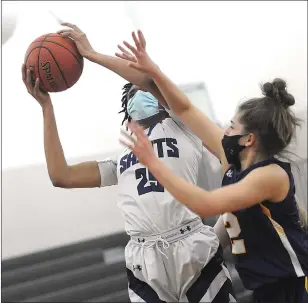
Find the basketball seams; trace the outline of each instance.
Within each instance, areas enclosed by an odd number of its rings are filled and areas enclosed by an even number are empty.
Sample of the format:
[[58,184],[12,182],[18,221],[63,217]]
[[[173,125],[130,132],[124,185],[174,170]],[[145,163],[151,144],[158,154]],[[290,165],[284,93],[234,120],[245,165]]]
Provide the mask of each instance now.
[[[59,69],[60,72],[64,80],[67,87],[68,89],[69,87],[62,71],[60,68],[60,67],[57,61],[56,60],[56,59],[52,53],[47,47],[43,46],[38,46],[34,48],[33,48],[27,57],[26,61],[27,63],[27,60],[30,55],[34,50],[40,48],[38,49],[43,49],[41,48],[48,50],[48,51],[54,60],[55,63]],[[41,81],[40,82],[44,87],[47,92],[48,90],[46,88],[46,87],[41,79],[41,77],[39,73],[39,77]],[[38,68],[39,70],[39,65]]]
[[[34,48],[29,52],[29,53],[27,57],[26,56],[25,64],[27,64],[27,61],[31,53],[36,49],[40,48],[42,47],[38,46]],[[48,91],[46,88],[46,87],[43,82],[42,80],[41,82],[41,78],[40,80],[40,84],[42,84],[45,90]],[[39,65],[38,67],[38,73],[39,71]],[[40,74],[38,75],[39,77],[40,78]]]
[[48,51],[52,57],[60,72],[67,87],[68,89],[69,87],[62,71],[54,55],[53,54],[47,47],[41,46],[41,48],[43,48],[47,50],[48,50]]
[[[69,74],[65,75],[68,67],[68,62],[74,65],[74,73],[79,74],[78,79],[82,73],[84,62],[83,57],[79,53],[73,40],[60,36],[62,35],[48,34],[36,39],[29,45],[25,60],[26,65],[33,64],[38,70],[34,71],[39,74],[36,76],[39,78],[43,89],[50,92],[53,92],[65,90],[71,87],[68,83],[74,83],[76,82],[68,70]],[[48,82],[45,83],[46,78],[42,76],[43,70],[41,70],[41,59],[44,61],[50,61],[51,67],[55,64],[54,68],[54,72],[48,71],[51,75],[47,77]],[[51,80],[62,84],[58,88],[51,86]],[[58,56],[56,55],[59,53],[64,55],[66,51],[66,55],[67,63],[61,59],[63,59],[62,55]]]
[[[42,46],[45,40],[47,39],[48,35],[46,35],[43,41],[42,41],[38,56],[38,65],[37,65],[38,67],[39,77],[41,81],[42,83],[43,81],[41,80],[40,65],[40,57],[41,49],[43,48]],[[52,88],[53,92],[55,90],[50,86]],[[60,72],[62,73],[61,70]],[[45,85],[44,86],[45,88]]]
[[80,61],[82,61],[82,58],[79,62],[78,56],[77,58],[74,53],[70,50],[64,46],[56,42],[47,40],[45,41],[44,42],[44,43],[48,43],[47,42],[58,45],[58,46],[62,47],[68,51],[73,57],[74,55],[74,57],[78,63],[80,67],[81,72],[83,69],[82,65]]

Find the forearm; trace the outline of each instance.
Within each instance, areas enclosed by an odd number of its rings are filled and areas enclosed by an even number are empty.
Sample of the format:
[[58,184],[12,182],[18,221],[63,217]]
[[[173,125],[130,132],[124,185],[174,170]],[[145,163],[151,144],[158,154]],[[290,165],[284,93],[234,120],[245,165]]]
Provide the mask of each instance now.
[[150,76],[152,77],[158,88],[171,109],[199,138],[203,141],[211,152],[217,157],[221,160],[222,156],[221,145],[221,141],[224,134],[224,130],[219,127],[209,119],[205,113],[204,113],[191,103],[187,96],[157,67],[153,71]]
[[104,67],[112,71],[128,81],[134,84],[143,88],[146,82],[147,84],[148,77],[144,74],[143,73],[129,67],[128,65],[128,61],[115,57],[98,53],[99,52],[91,52],[87,57],[87,59]]
[[55,118],[53,106],[50,102],[43,107],[44,128],[44,144],[45,154],[47,165],[49,175],[53,183],[58,182],[61,178],[65,178],[65,176],[68,170],[68,166],[65,158],[61,143],[59,137]]
[[150,74],[150,76],[153,80],[157,86],[162,95],[173,112],[179,115],[190,107],[191,103],[187,96],[161,71],[158,67]]
[[271,202],[281,201],[286,194],[286,192],[281,193],[281,181],[286,183],[284,188],[288,189],[287,184],[288,180],[285,172],[280,167],[270,166],[259,168],[255,170],[240,181],[234,184],[226,186],[210,191],[205,191],[195,185],[189,183],[176,175],[157,158],[153,158],[149,163],[148,167],[158,182],[165,188],[180,202],[202,217],[206,217],[218,215],[228,212],[232,212],[249,208],[266,200]]
[[140,87],[142,89],[151,93],[160,103],[164,107],[169,108],[164,98],[152,78],[145,74],[139,71],[128,66],[128,61],[115,57],[98,53],[96,52],[92,52],[86,57],[91,61],[100,65],[112,71],[129,82]]
[[177,200],[186,206],[194,212],[202,217],[206,217],[216,215],[219,213],[213,202],[211,204],[211,193],[205,191],[198,187],[194,185],[189,183],[176,175],[166,166],[158,159],[153,161],[149,167],[150,170],[160,184],[169,191],[172,196]]

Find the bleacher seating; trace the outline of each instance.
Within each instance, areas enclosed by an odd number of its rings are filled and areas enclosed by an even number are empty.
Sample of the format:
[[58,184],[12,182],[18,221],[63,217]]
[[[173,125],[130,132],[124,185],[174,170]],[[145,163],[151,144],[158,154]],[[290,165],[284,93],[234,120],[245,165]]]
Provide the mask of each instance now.
[[[2,261],[2,302],[129,302],[127,290],[127,283],[124,258],[124,248],[129,238],[125,233],[117,234],[40,252],[25,256]],[[246,303],[250,302],[250,295],[243,287],[234,269],[232,269],[230,255],[226,251],[226,259],[227,263],[230,268],[236,293],[240,302]]]

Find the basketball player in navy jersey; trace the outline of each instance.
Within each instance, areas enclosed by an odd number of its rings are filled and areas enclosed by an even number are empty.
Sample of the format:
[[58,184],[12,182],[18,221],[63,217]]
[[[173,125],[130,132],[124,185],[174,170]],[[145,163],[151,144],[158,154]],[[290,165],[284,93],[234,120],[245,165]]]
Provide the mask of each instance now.
[[132,150],[142,164],[146,165],[159,183],[163,186],[178,200],[202,217],[222,214],[222,220],[230,239],[237,269],[245,287],[253,290],[255,301],[259,303],[308,303],[308,237],[300,225],[299,213],[295,197],[295,185],[289,163],[278,160],[276,156],[286,148],[291,141],[295,128],[300,122],[289,109],[295,102],[295,98],[286,91],[286,82],[277,78],[271,83],[265,83],[261,89],[265,97],[248,100],[239,106],[230,126],[225,132],[208,119],[205,115],[190,103],[188,99],[162,72],[146,53],[145,40],[141,31],[138,31],[138,38],[134,33],[135,48],[126,42],[124,43],[135,56],[129,66],[145,73],[152,77],[173,112],[205,142],[221,162],[224,174],[221,188],[213,191],[205,191],[177,176],[157,157],[150,142],[138,124],[132,122],[129,127],[136,137],[123,133],[129,141],[120,141]]
[[[203,224],[199,216],[180,203],[161,186],[128,148],[119,154],[99,162],[93,161],[72,165],[67,164],[59,138],[51,98],[39,90],[39,79],[33,87],[31,80],[31,72],[22,67],[23,80],[28,91],[42,106],[44,121],[44,143],[48,172],[54,186],[65,188],[85,188],[118,185],[118,205],[125,220],[125,230],[132,237],[125,249],[125,255],[129,288],[129,295],[132,302],[235,302],[229,273],[224,265],[218,239],[212,228]],[[201,140],[186,127],[171,111],[162,109],[154,95],[162,96],[156,88],[146,84],[145,75],[128,67],[125,60],[96,53],[83,33],[74,25],[66,23],[71,29],[60,31],[63,35],[74,39],[81,54],[86,58],[115,72],[136,85],[125,84],[122,101],[123,110],[125,114],[124,121],[132,118],[139,121],[161,159],[176,173],[192,184],[199,184],[199,170],[202,166],[204,149]],[[152,93],[141,91],[137,85]]]

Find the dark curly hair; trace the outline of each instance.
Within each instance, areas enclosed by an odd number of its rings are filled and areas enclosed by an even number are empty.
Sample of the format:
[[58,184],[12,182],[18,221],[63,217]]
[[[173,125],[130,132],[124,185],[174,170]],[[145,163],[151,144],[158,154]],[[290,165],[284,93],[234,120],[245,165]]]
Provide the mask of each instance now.
[[121,125],[123,125],[127,119],[128,123],[129,122],[131,121],[131,117],[129,115],[127,111],[128,98],[128,94],[133,85],[132,83],[128,83],[124,85],[122,89],[123,90],[122,95],[122,100],[121,98],[122,106],[122,110],[118,113],[125,113],[124,118],[122,121]]

